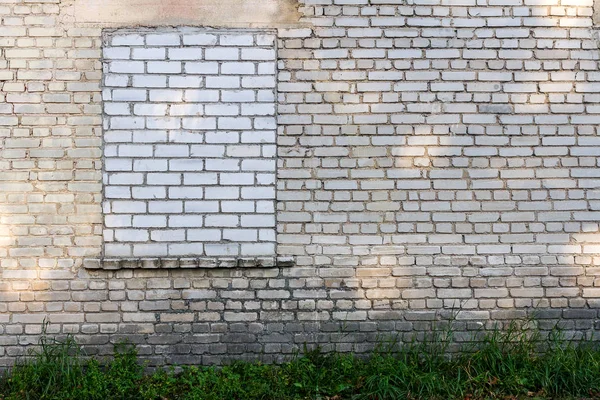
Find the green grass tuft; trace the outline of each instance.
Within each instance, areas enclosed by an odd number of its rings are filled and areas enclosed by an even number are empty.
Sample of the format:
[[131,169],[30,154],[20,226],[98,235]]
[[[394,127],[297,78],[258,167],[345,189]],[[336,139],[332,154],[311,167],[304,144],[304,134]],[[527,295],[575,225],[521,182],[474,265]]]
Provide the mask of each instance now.
[[319,348],[307,350],[281,366],[238,362],[220,368],[196,366],[157,371],[146,375],[133,346],[117,345],[114,357],[104,363],[82,356],[72,337],[60,342],[44,336],[37,352],[19,361],[15,367],[0,377],[0,400],[166,400],[320,399],[324,400],[361,399],[369,400],[408,399],[577,399],[600,398],[600,351],[594,342],[568,341],[557,329],[545,338],[538,332],[513,324],[505,331],[496,330],[484,335],[480,342],[464,345],[461,352],[449,355],[448,349],[452,342],[452,331],[435,332],[425,340],[399,346],[394,343],[383,343],[366,358],[350,354],[324,353]]

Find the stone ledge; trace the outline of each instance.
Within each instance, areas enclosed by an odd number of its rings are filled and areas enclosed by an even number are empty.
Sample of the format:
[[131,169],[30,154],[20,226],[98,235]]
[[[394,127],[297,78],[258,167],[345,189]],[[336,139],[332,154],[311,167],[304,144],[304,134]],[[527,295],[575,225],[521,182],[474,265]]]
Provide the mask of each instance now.
[[224,268],[263,268],[290,267],[295,265],[295,260],[291,257],[267,257],[208,257],[186,258],[117,258],[85,259],[83,265],[86,269],[118,270],[123,269],[186,269],[205,268],[209,269]]

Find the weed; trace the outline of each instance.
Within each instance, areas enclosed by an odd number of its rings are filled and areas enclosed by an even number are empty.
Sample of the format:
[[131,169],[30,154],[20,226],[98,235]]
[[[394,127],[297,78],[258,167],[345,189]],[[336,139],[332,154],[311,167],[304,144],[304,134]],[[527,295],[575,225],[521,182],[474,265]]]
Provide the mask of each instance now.
[[463,346],[461,352],[449,356],[448,347],[454,343],[451,329],[436,330],[419,341],[401,345],[396,341],[382,342],[367,358],[346,354],[323,352],[320,348],[308,349],[288,362],[280,365],[240,362],[219,368],[195,366],[184,367],[176,372],[174,368],[158,370],[150,374],[144,374],[134,347],[123,344],[116,345],[114,357],[103,364],[82,354],[71,336],[59,341],[44,336],[37,351],[19,361],[14,368],[0,377],[0,400],[222,400],[249,400],[253,399],[294,400],[312,399],[324,400],[449,399],[567,399],[600,398],[600,351],[593,341],[569,341],[558,328],[544,336],[526,324],[511,324],[506,330],[497,329],[481,335],[481,340]]

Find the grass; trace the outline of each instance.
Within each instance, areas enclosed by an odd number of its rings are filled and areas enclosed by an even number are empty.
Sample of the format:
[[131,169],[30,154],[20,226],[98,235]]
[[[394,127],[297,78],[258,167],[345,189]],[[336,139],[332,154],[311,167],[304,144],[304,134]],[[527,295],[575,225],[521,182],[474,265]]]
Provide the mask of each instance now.
[[427,341],[400,346],[393,343],[382,344],[366,358],[350,354],[324,353],[319,349],[308,350],[282,365],[265,365],[258,363],[234,363],[220,368],[196,366],[145,373],[133,346],[117,345],[114,358],[104,363],[82,356],[72,337],[60,342],[44,336],[37,352],[17,363],[14,368],[0,377],[0,400],[86,400],[138,399],[147,400],[184,399],[188,400],[303,399],[341,400],[346,399],[464,399],[581,399],[600,398],[600,351],[593,342],[570,342],[556,330],[543,339],[539,332],[522,329],[513,324],[508,330],[488,332],[479,343],[464,346],[461,352],[449,356],[447,349],[452,342],[451,332],[434,333]]

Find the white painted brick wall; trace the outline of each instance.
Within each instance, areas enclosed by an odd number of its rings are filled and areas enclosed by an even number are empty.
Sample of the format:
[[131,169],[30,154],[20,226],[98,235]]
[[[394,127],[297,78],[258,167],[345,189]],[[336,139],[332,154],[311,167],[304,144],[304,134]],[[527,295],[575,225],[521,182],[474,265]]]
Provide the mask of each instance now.
[[[597,259],[600,212],[592,199],[600,186],[598,163],[599,126],[598,41],[591,27],[592,2],[571,3],[557,0],[544,5],[531,1],[463,3],[436,1],[412,5],[392,0],[303,0],[303,21],[314,24],[313,28],[279,29],[278,53],[280,70],[278,87],[279,157],[278,203],[279,255],[295,255],[299,265],[378,267],[408,262],[429,266],[478,264],[512,265],[562,263],[572,265]],[[583,230],[594,234],[578,236]]]
[[105,132],[104,165],[105,257],[262,256],[275,254],[275,86],[276,58],[274,33],[261,31],[181,29],[139,34],[134,44],[128,39],[132,34],[129,30],[116,31],[105,36],[104,59],[104,122]]
[[[134,335],[151,363],[214,363],[227,356],[254,355],[264,361],[280,361],[300,343],[335,344],[337,349],[365,351],[386,335],[409,341],[431,330],[431,321],[451,315],[462,338],[479,326],[508,326],[510,319],[538,318],[541,329],[551,329],[559,320],[569,337],[598,337],[600,254],[600,113],[598,32],[591,27],[594,0],[492,0],[488,1],[300,0],[301,28],[278,30],[278,94],[273,93],[275,61],[246,60],[242,44],[213,31],[187,30],[176,40],[146,46],[144,29],[104,41],[99,26],[75,24],[69,16],[74,1],[44,0],[4,0],[0,78],[0,368],[11,365],[43,332],[72,335],[96,354],[128,334]],[[273,216],[273,191],[260,195],[253,186],[219,186],[219,173],[256,173],[256,180],[272,190],[270,167],[248,167],[257,162],[274,161],[275,126],[273,117],[242,113],[243,105],[274,103],[278,106],[278,255],[294,257],[294,267],[205,269],[238,264],[221,260],[167,260],[163,267],[185,267],[185,271],[157,269],[157,263],[125,260],[138,257],[243,254],[264,253],[260,246],[275,242],[274,227],[258,227],[246,211],[251,203],[260,215]],[[180,119],[181,129],[119,130],[103,129],[101,81],[104,75],[105,118],[171,118]],[[83,266],[94,267],[103,247],[102,152],[110,159],[106,173],[115,174],[104,192],[111,200],[105,222],[113,256],[121,260],[103,265],[121,271],[86,271]],[[110,59],[123,63],[180,62],[182,74],[102,72],[102,48]],[[217,130],[218,117],[252,117],[254,130]],[[193,227],[220,211],[240,218],[236,227]],[[216,46],[241,49],[236,60],[206,60],[201,53]],[[207,76],[240,77],[240,89],[205,88]],[[181,173],[181,185],[145,184],[149,174]],[[239,115],[206,115],[206,105],[239,105]],[[232,156],[239,145],[262,145],[262,157]],[[205,169],[205,159],[236,160],[234,170]],[[270,33],[255,34],[255,45],[270,51],[276,38]],[[190,343],[190,337],[213,334],[215,343]],[[233,63],[253,63],[256,73],[234,68]],[[197,46],[199,60],[180,49]],[[133,169],[155,159],[155,170]],[[116,243],[115,236],[147,241]],[[165,240],[180,237],[185,230],[186,243]]]

